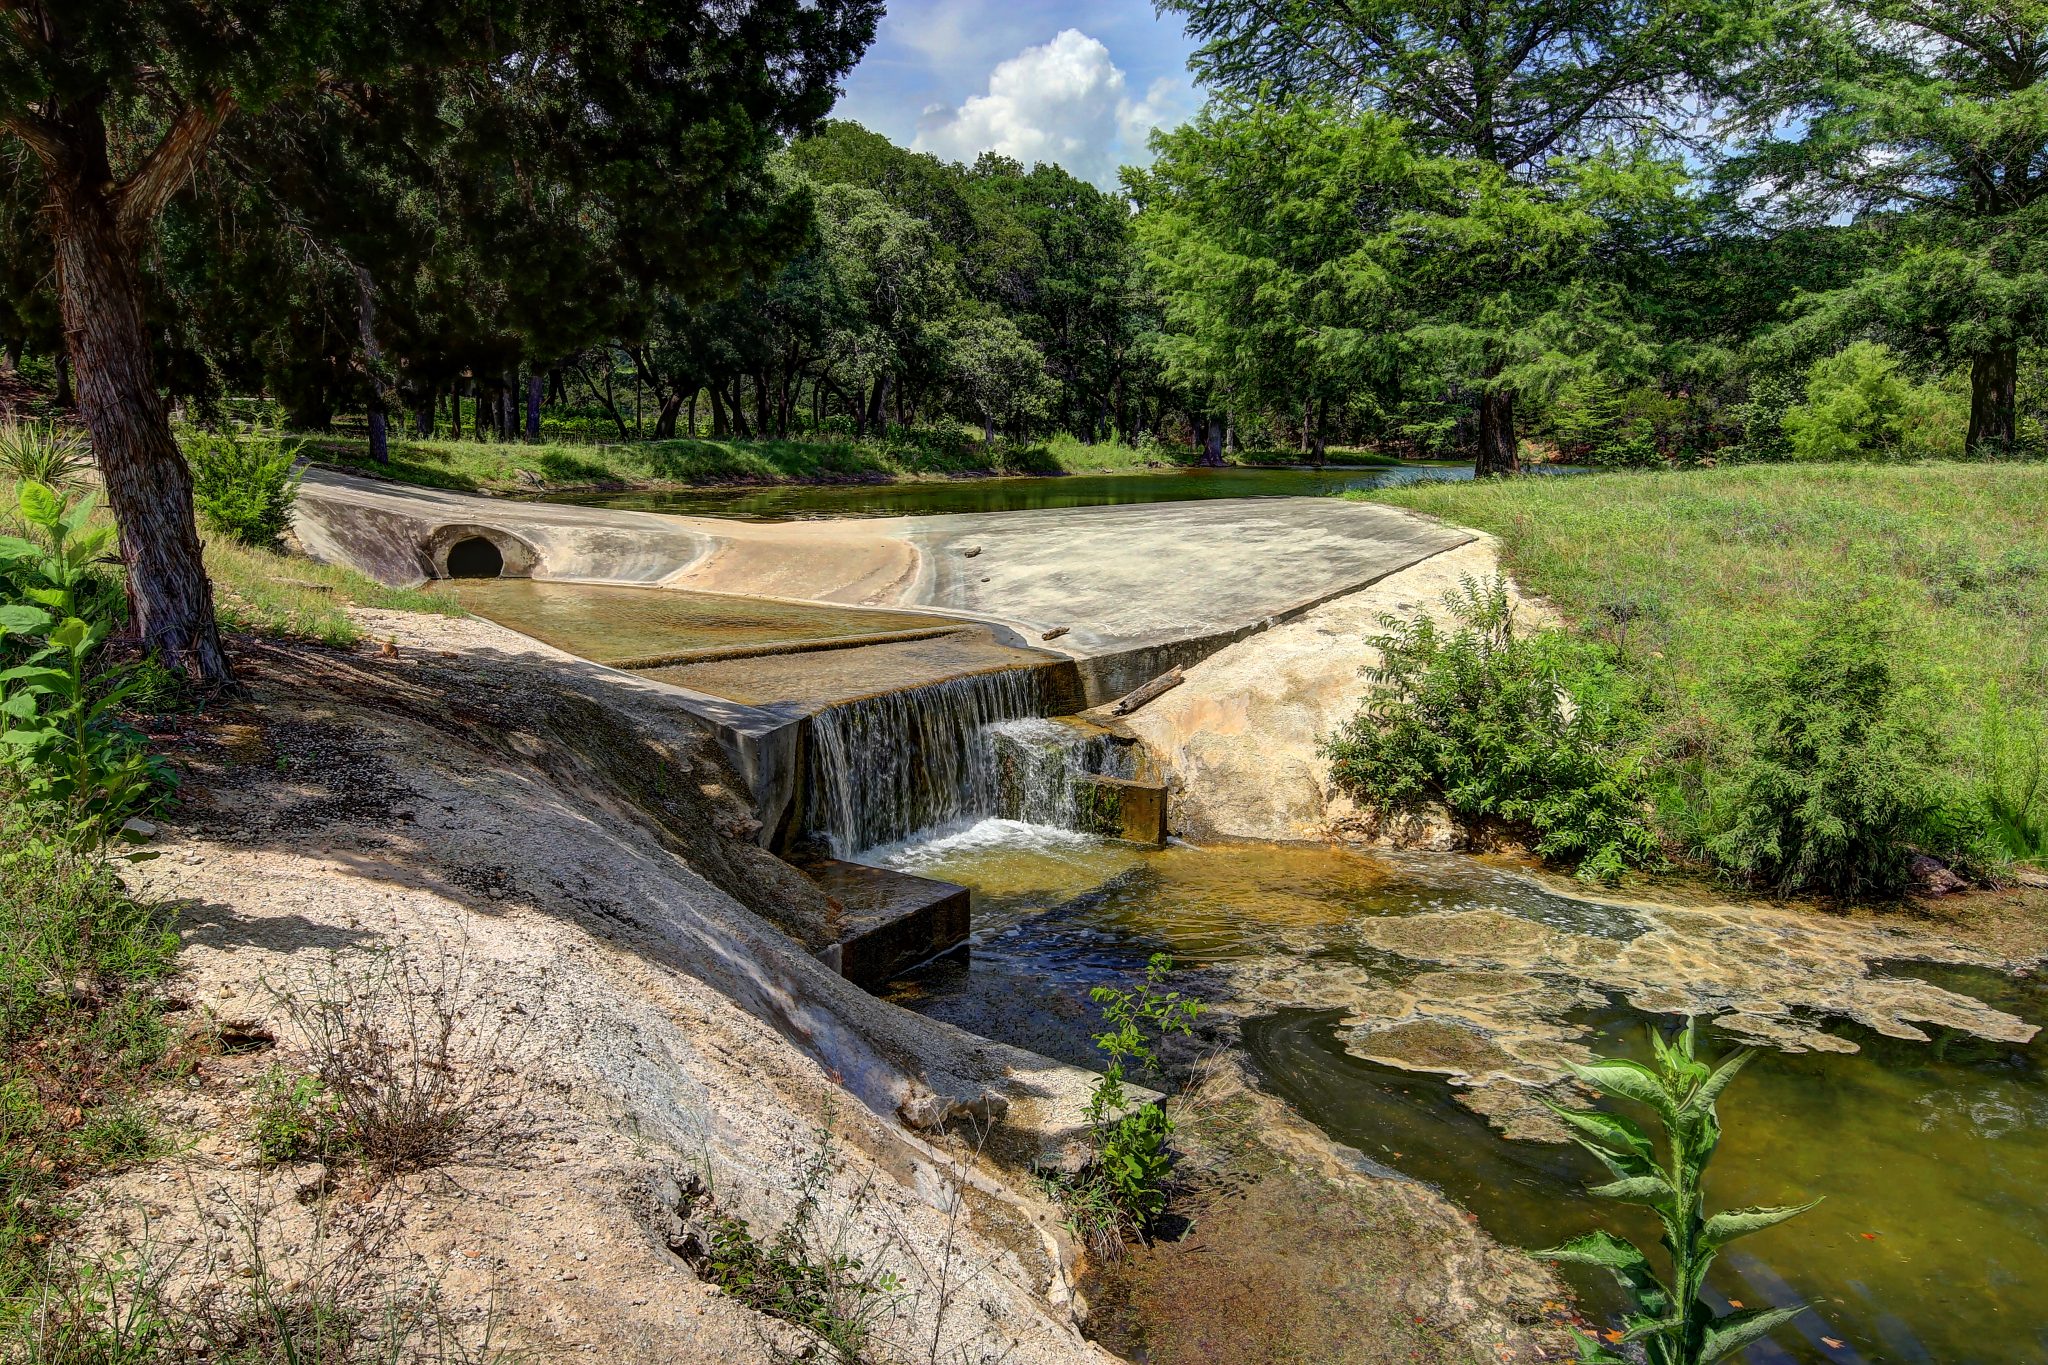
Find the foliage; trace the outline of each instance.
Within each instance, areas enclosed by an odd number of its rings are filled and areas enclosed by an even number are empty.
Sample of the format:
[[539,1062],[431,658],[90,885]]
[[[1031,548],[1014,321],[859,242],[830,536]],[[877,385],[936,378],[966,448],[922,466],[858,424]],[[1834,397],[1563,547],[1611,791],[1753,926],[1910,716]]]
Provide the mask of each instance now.
[[1107,1061],[1083,1111],[1093,1132],[1094,1158],[1077,1176],[1049,1176],[1048,1189],[1065,1207],[1072,1225],[1103,1255],[1116,1255],[1126,1236],[1144,1237],[1166,1205],[1166,1183],[1171,1163],[1167,1144],[1174,1127],[1172,1116],[1158,1103],[1134,1104],[1126,1086],[1127,1066],[1150,1072],[1158,1067],[1157,1046],[1169,1035],[1190,1033],[1203,1005],[1164,987],[1174,967],[1170,956],[1158,953],[1149,959],[1143,978],[1134,987],[1096,986],[1089,994],[1102,1009],[1104,1028],[1093,1040]]
[[191,432],[182,440],[184,454],[193,476],[195,506],[205,525],[249,547],[274,547],[289,528],[300,481],[294,467],[301,446],[272,436]]
[[1784,413],[1783,422],[1791,457],[1804,460],[1951,458],[1961,453],[1962,411],[1937,386],[1916,384],[1904,374],[1888,346],[1862,340],[1816,362],[1808,372],[1805,403]]
[[1979,800],[1989,820],[1989,832],[2008,858],[2048,862],[2048,720],[2027,717],[2008,706],[1996,685],[1985,698],[1979,736],[1978,767]]
[[324,1084],[318,1076],[294,1071],[277,1063],[266,1069],[258,1079],[251,1117],[251,1136],[261,1161],[267,1165],[284,1164],[320,1155],[326,1151],[334,1126]]
[[149,1125],[132,1097],[159,1076],[172,1058],[157,988],[173,968],[179,944],[168,908],[132,899],[103,860],[75,851],[24,807],[0,800],[0,991],[0,1296],[11,1294],[34,1268],[61,1213],[61,1192],[75,1179],[144,1156],[151,1145]]
[[90,466],[88,446],[82,434],[74,428],[47,421],[33,421],[10,418],[0,422],[0,480],[22,483],[35,482],[60,490],[75,485]]
[[1493,819],[1532,832],[1538,855],[1572,865],[1583,878],[1613,880],[1626,868],[1656,862],[1659,848],[1647,822],[1648,795],[1617,713],[1597,691],[1575,697],[1566,678],[1597,679],[1605,668],[1596,653],[1555,632],[1519,633],[1503,579],[1482,585],[1468,578],[1445,601],[1456,627],[1446,634],[1429,615],[1381,618],[1388,633],[1371,641],[1380,655],[1365,706],[1355,719],[1324,742],[1336,783],[1363,803],[1382,810],[1404,813],[1436,800],[1461,819]]
[[1594,1232],[1532,1255],[1609,1270],[1636,1304],[1621,1334],[1604,1344],[1574,1330],[1579,1360],[1586,1365],[1622,1365],[1629,1358],[1608,1349],[1609,1344],[1639,1343],[1649,1365],[1705,1365],[1734,1356],[1804,1311],[1805,1305],[1741,1309],[1718,1315],[1701,1295],[1706,1276],[1722,1247],[1790,1219],[1814,1204],[1706,1212],[1703,1176],[1722,1134],[1716,1110],[1718,1098],[1753,1054],[1743,1049],[1712,1067],[1695,1057],[1695,1023],[1690,1019],[1673,1044],[1651,1029],[1655,1068],[1617,1058],[1570,1066],[1578,1080],[1607,1096],[1647,1106],[1656,1113],[1665,1135],[1663,1155],[1640,1125],[1622,1114],[1551,1106],[1578,1143],[1614,1175],[1612,1182],[1592,1188],[1592,1194],[1650,1208],[1663,1228],[1662,1244],[1670,1263],[1668,1277],[1660,1279],[1645,1253],[1614,1233]]
[[696,1267],[701,1276],[758,1311],[795,1324],[814,1336],[841,1365],[861,1365],[870,1359],[869,1348],[879,1322],[905,1297],[901,1281],[892,1270],[865,1267],[863,1260],[850,1254],[840,1238],[821,1235],[817,1219],[835,1162],[828,1129],[824,1141],[803,1173],[798,1201],[790,1216],[770,1239],[757,1238],[743,1219],[727,1214],[713,1215]]
[[1704,848],[1717,865],[1747,881],[1784,893],[1813,890],[1851,897],[1897,893],[1906,882],[1911,845],[1940,813],[1938,786],[1931,776],[1935,754],[1932,735],[1919,714],[1923,703],[1908,690],[1893,664],[1896,630],[1879,605],[1837,606],[1806,634],[1791,638],[1736,680],[1730,696],[1741,731],[1739,759],[1709,780]]
[[[2048,493],[2048,466],[1878,463],[1740,465],[1681,473],[1583,475],[1491,487],[1470,482],[1384,490],[1364,495],[1494,533],[1517,582],[1555,606],[1579,636],[1612,652],[1617,702],[1649,725],[1644,782],[1657,794],[1656,824],[1666,843],[1714,863],[1714,840],[1730,831],[1761,737],[1809,708],[1823,735],[1897,725],[1909,731],[1897,801],[1919,816],[1895,824],[1900,838],[1973,874],[1994,870],[2001,855],[1995,844],[1994,788],[2020,792],[2029,735],[2048,729],[2048,677],[2041,672],[2048,622],[2037,606],[2048,562],[2039,510]],[[1821,716],[1807,684],[1785,681],[1823,616],[1860,601],[1884,603],[1863,626],[1881,636],[1890,710],[1855,722],[1832,701]],[[1896,767],[1879,745],[1829,748],[1830,762],[1866,755],[1885,772]],[[1816,820],[1854,812],[1821,793],[1810,812]],[[1806,759],[1790,764],[1794,785],[1822,783]],[[1776,828],[1757,806],[1752,832]],[[1904,854],[1892,848],[1880,864],[1896,870]],[[1739,859],[1746,846],[1738,839],[1721,847]]]
[[46,486],[31,482],[19,488],[20,518],[41,537],[41,544],[18,537],[0,537],[0,572],[13,590],[0,608],[0,645],[11,635],[26,639],[31,650],[21,662],[0,672],[0,762],[12,768],[20,799],[52,808],[75,843],[96,847],[115,835],[128,819],[157,805],[170,781],[170,772],[117,716],[134,686],[132,670],[99,667],[98,652],[115,621],[103,613],[90,621],[79,612],[106,610],[107,598],[96,590],[96,563],[112,541],[112,528],[89,526],[94,504],[89,496],[74,505]]

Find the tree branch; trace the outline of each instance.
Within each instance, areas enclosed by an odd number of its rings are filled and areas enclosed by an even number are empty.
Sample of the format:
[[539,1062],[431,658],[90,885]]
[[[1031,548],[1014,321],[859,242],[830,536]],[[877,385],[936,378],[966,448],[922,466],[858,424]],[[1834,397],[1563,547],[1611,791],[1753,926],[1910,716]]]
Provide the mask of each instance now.
[[62,162],[65,152],[63,140],[58,130],[44,118],[30,110],[23,110],[6,117],[0,125],[19,140],[47,167],[54,167]]
[[138,236],[151,224],[191,174],[234,107],[234,96],[224,91],[192,105],[179,115],[162,139],[115,193],[119,226],[124,236]]

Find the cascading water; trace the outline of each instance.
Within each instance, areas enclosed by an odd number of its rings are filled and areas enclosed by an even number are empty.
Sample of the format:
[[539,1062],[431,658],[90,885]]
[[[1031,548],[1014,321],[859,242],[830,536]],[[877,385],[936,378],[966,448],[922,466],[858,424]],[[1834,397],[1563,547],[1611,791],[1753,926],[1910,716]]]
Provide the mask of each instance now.
[[886,693],[827,708],[812,718],[806,776],[804,829],[828,842],[835,856],[845,857],[928,828],[994,812],[1001,797],[1001,774],[990,726],[1041,714],[1049,702],[1038,669],[1023,668],[968,675],[903,691]]
[[1133,746],[1113,740],[1107,733],[1090,725],[1036,717],[998,723],[988,728],[986,739],[993,749],[997,782],[995,807],[988,813],[1034,825],[1068,828],[1074,826],[1078,786],[1083,778],[1097,774],[1127,778],[1136,776]]

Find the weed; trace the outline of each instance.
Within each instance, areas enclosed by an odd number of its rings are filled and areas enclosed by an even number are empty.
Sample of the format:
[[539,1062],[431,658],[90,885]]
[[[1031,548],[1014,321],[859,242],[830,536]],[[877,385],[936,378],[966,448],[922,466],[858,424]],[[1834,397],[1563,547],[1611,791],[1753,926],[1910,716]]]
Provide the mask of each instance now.
[[317,1075],[296,1072],[281,1064],[272,1064],[258,1079],[251,1120],[251,1135],[263,1165],[279,1165],[319,1156],[327,1150],[334,1124],[325,1086]]
[[38,483],[58,489],[74,487],[91,465],[88,444],[83,434],[75,428],[46,422],[10,419],[0,422],[0,479]]
[[1040,1181],[1048,1195],[1062,1205],[1073,1231],[1103,1256],[1119,1254],[1127,1237],[1145,1238],[1164,1208],[1171,1161],[1166,1145],[1175,1125],[1165,1108],[1155,1103],[1133,1104],[1125,1083],[1127,1064],[1147,1071],[1157,1069],[1156,1045],[1170,1034],[1189,1034],[1202,1005],[1163,987],[1174,968],[1170,956],[1158,954],[1149,959],[1144,976],[1134,988],[1095,986],[1090,997],[1103,1008],[1105,1030],[1093,1038],[1106,1060],[1106,1068],[1093,1087],[1084,1114],[1091,1126],[1094,1156],[1078,1174],[1043,1174]]
[[[330,970],[300,987],[277,992],[311,1059],[310,1072],[321,1088],[335,1144],[382,1176],[507,1151],[524,1139],[517,1105],[522,1090],[509,1058],[520,1042],[520,1031],[474,999],[473,974],[465,958],[443,956],[431,966],[389,953],[331,964]],[[474,1022],[489,1013],[493,1023]]]
[[[837,1162],[829,1127],[820,1131],[821,1145],[804,1169],[797,1203],[788,1220],[768,1239],[757,1238],[742,1219],[719,1213],[710,1218],[705,1238],[693,1248],[692,1263],[699,1276],[758,1311],[802,1328],[842,1365],[857,1365],[870,1359],[882,1322],[896,1313],[904,1294],[898,1275],[882,1267],[870,1268],[847,1248],[843,1233],[827,1236],[819,1225],[822,1200]],[[865,1203],[868,1193],[864,1187],[852,1201],[856,1208]]]
[[1988,693],[1981,714],[1979,742],[1978,795],[1990,823],[1990,833],[2008,857],[2024,860],[2048,860],[2048,723],[2013,712],[1995,685]]
[[1694,1023],[1690,1019],[1674,1044],[1652,1028],[1655,1069],[1629,1060],[1605,1059],[1571,1068],[1580,1081],[1604,1094],[1651,1107],[1662,1123],[1665,1152],[1660,1160],[1652,1138],[1633,1120],[1617,1114],[1552,1107],[1579,1144],[1606,1167],[1615,1180],[1592,1189],[1592,1194],[1650,1208],[1664,1228],[1662,1243],[1671,1262],[1669,1279],[1659,1279],[1645,1254],[1623,1238],[1604,1231],[1587,1234],[1533,1256],[1608,1269],[1637,1305],[1621,1332],[1610,1334],[1605,1344],[1573,1330],[1582,1365],[1626,1365],[1627,1358],[1606,1347],[1638,1342],[1649,1365],[1705,1365],[1737,1354],[1804,1310],[1804,1305],[1739,1310],[1718,1316],[1701,1295],[1706,1275],[1723,1246],[1793,1218],[1814,1204],[1706,1213],[1702,1177],[1721,1136],[1715,1101],[1754,1053],[1743,1049],[1712,1067],[1696,1059]]

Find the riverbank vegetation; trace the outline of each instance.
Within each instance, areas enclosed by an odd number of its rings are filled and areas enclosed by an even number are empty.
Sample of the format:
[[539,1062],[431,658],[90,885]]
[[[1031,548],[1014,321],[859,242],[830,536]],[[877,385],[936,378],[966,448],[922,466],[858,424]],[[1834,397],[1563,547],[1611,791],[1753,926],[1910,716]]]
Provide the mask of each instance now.
[[[1558,609],[1567,624],[1555,642],[1525,647],[1515,676],[1559,679],[1602,729],[1590,750],[1606,757],[1574,785],[1595,792],[1623,782],[1669,854],[1766,890],[1890,894],[1906,886],[1909,854],[1918,848],[1980,875],[2006,859],[2042,859],[2048,847],[2048,619],[2039,606],[2048,585],[2048,466],[1933,464],[1781,465],[1409,487],[1364,495],[1494,533],[1516,582]],[[1398,797],[1411,790],[1368,762],[1388,740],[1378,731],[1339,756],[1352,780]],[[1475,752],[1446,721],[1430,730],[1459,754]],[[1438,765],[1434,793],[1461,790],[1455,770]],[[1411,672],[1396,653],[1398,679],[1426,700]],[[1544,833],[1543,822],[1516,808],[1517,821]],[[1404,742],[1403,763],[1433,750]],[[1576,866],[1590,855],[1558,845]]]

